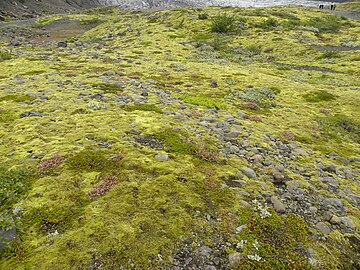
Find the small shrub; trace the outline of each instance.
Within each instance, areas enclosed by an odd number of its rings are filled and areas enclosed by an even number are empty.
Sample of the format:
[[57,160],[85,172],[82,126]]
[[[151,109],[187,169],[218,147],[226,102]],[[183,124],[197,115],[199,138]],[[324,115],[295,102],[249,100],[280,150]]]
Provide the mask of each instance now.
[[0,51],[0,62],[4,61],[9,60],[12,58],[12,54],[9,52],[4,51]]
[[194,37],[193,35],[193,39],[196,41],[202,41],[206,40],[211,39],[212,35],[208,33],[197,33]]
[[100,24],[105,21],[101,20],[103,19],[95,18],[90,18],[92,19],[87,19],[81,20],[81,24],[84,25]]
[[240,105],[242,106],[240,107],[246,108],[252,110],[260,110],[260,106],[255,102],[249,102],[245,104]]
[[260,26],[262,28],[267,30],[275,28],[278,26],[279,26],[279,21],[274,18],[269,18],[265,20]]
[[197,153],[200,159],[211,162],[217,162],[219,161],[219,157],[218,153],[212,150],[207,149],[203,147],[200,147],[197,151]]
[[219,102],[217,99],[213,98],[203,95],[194,96],[188,95],[184,95],[181,97],[183,102],[190,104],[202,106],[204,106],[208,108],[218,108],[223,109],[226,107],[225,104]]
[[341,56],[340,52],[336,50],[325,50],[321,55],[319,58],[320,59],[338,58],[342,57]]
[[295,136],[295,135],[290,132],[283,132],[282,134],[285,140],[290,141],[294,141],[296,137]]
[[344,137],[349,137],[356,142],[360,144],[360,122],[356,121],[345,115],[339,114],[332,116],[327,116],[324,118],[319,118],[318,123],[325,133],[332,137],[338,138],[343,141]]
[[257,44],[253,44],[251,45],[250,45],[244,48],[245,49],[245,53],[249,56],[253,56],[261,54],[262,50],[262,46]]
[[227,33],[235,31],[235,17],[224,14],[225,15],[220,15],[216,16],[212,22],[211,27],[211,32],[220,33]]
[[245,101],[249,102],[247,107],[257,109],[260,105],[260,107],[269,108],[274,106],[273,102],[272,101],[276,99],[276,91],[272,89],[266,88],[247,88],[243,91],[233,91],[232,94],[235,98],[239,98]]
[[205,20],[209,18],[209,15],[206,13],[201,13],[198,15],[198,19],[201,20]]
[[340,18],[336,16],[327,16],[325,17],[315,17],[311,18],[307,21],[306,26],[313,27],[317,28],[321,33],[333,32],[333,33],[337,32],[341,29],[342,23]]
[[318,91],[314,91],[304,95],[304,99],[308,102],[315,102],[328,101],[335,100],[336,98],[336,96],[324,90],[320,90]]
[[215,37],[210,44],[213,49],[218,51],[223,49],[225,47],[226,43],[223,39],[219,37]]
[[249,115],[251,116],[247,116],[247,120],[248,119],[251,121],[257,122],[261,122],[262,121],[262,117],[258,115]]

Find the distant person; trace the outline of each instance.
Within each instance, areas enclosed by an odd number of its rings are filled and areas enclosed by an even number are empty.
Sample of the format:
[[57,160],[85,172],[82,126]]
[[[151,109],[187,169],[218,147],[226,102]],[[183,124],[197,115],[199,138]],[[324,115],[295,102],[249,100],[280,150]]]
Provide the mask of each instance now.
[[334,10],[334,7],[335,3],[333,2],[331,2],[330,9],[333,10]]
[[319,9],[324,9],[324,4],[320,4],[319,7]]
[[336,8],[336,3],[334,1],[333,3],[333,8],[334,12]]

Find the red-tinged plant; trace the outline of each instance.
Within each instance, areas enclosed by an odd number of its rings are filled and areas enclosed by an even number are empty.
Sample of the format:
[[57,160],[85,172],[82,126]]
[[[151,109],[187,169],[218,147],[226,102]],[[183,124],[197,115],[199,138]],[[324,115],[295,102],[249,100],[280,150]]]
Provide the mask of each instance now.
[[106,175],[100,178],[104,181],[103,182],[101,185],[95,186],[92,190],[88,192],[88,195],[92,198],[100,197],[106,195],[117,183],[118,179],[116,176],[112,175]]
[[39,164],[38,169],[38,173],[41,175],[46,175],[53,174],[56,168],[58,168],[63,162],[64,158],[59,155],[60,154],[55,154],[54,156],[48,159],[42,160]]

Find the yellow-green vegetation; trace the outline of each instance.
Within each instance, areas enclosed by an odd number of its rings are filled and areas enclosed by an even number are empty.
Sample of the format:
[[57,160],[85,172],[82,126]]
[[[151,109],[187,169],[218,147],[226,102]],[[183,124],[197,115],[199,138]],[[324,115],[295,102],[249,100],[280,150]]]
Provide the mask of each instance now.
[[359,13],[360,9],[360,2],[357,0],[350,0],[343,3],[339,4],[339,9],[341,10],[358,11]]
[[[271,269],[356,269],[360,266],[359,251],[360,105],[360,22],[322,12],[315,8],[294,7],[252,8],[223,8],[209,7],[150,11],[125,11],[115,8],[97,9],[74,14],[48,16],[36,20],[35,28],[59,29],[67,33],[67,46],[59,46],[56,31],[50,33],[46,42],[23,42],[11,48],[5,34],[0,37],[0,209],[0,234],[16,226],[16,237],[0,243],[0,269],[173,269],[177,266],[192,269]],[[61,29],[63,19],[76,21],[87,27],[81,38],[69,37],[70,29]],[[69,27],[79,27],[74,24],[63,24]]]

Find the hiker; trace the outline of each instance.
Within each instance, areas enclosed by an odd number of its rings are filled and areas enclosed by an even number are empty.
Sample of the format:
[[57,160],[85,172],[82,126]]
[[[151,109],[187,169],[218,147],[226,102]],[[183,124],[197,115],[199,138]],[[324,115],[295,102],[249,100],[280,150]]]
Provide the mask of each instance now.
[[332,10],[336,10],[334,9],[335,3],[334,2],[331,2],[330,9]]
[[334,1],[333,3],[333,8],[334,12],[336,8],[336,3]]
[[324,4],[320,4],[319,7],[319,9],[324,9]]

